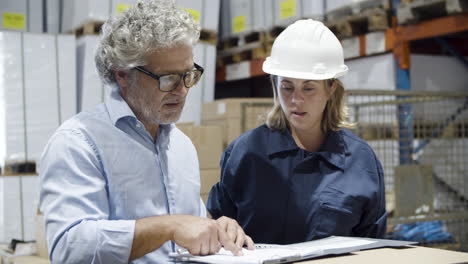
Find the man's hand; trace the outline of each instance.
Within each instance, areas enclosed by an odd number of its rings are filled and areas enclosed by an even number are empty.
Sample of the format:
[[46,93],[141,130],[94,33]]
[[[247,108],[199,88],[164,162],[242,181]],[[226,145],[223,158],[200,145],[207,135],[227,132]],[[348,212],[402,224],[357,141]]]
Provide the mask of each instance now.
[[225,217],[215,220],[209,219],[186,215],[178,216],[178,227],[175,229],[172,241],[185,248],[193,255],[203,255],[214,254],[218,252],[222,246],[227,250],[231,251],[235,255],[242,255],[241,249],[244,244],[248,246],[249,249],[253,249],[253,242],[251,238],[245,235],[245,233],[235,220]]
[[242,248],[245,245],[248,249],[253,250],[254,248],[254,243],[252,239],[244,233],[243,229],[240,227],[236,220],[223,216],[216,220],[219,229],[226,233],[227,233],[229,240],[230,240],[235,243],[238,248]]

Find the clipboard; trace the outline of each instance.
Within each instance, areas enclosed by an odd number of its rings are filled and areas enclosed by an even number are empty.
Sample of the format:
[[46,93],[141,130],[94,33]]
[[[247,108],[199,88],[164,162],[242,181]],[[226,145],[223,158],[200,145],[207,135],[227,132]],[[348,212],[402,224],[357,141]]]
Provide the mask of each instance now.
[[188,253],[172,253],[168,256],[177,263],[191,262],[200,263],[224,263],[228,264],[232,263],[247,264],[277,264],[288,263],[308,259],[330,255],[334,255],[348,253],[361,250],[384,247],[399,247],[418,243],[416,242],[366,238],[352,237],[332,236],[327,238],[295,244],[284,245],[266,244],[257,244],[254,250],[243,249],[244,256],[235,256],[229,251],[222,249],[216,254],[205,256],[195,256]]

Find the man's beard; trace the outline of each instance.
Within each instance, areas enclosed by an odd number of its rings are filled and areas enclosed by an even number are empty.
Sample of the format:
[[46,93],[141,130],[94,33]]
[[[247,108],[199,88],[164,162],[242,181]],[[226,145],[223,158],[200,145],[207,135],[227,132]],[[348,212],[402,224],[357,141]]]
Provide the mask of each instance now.
[[155,101],[154,96],[146,95],[138,91],[139,87],[131,87],[129,92],[127,94],[127,99],[129,104],[137,117],[137,118],[142,119],[140,121],[152,124],[170,124],[176,122],[180,118],[183,107],[185,103],[185,98],[182,98],[177,101],[181,104],[181,109],[178,111],[163,113],[160,110],[164,102],[161,102],[161,105],[157,108],[153,105]]

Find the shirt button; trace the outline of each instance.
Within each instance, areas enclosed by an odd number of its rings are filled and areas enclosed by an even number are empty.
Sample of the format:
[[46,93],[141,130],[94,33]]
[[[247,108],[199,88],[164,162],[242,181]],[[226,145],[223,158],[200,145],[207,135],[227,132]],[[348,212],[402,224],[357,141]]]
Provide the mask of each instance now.
[[141,126],[141,124],[137,123],[136,126],[138,128],[142,127]]

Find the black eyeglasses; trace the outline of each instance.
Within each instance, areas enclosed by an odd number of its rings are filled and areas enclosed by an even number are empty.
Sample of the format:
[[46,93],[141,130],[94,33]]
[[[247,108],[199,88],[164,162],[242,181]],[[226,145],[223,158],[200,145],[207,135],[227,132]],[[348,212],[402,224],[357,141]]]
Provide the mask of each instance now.
[[194,64],[195,69],[184,73],[178,74],[174,74],[176,73],[170,74],[158,75],[147,70],[141,66],[133,68],[159,81],[159,89],[164,92],[169,92],[175,89],[179,85],[181,80],[183,80],[184,85],[186,88],[190,88],[197,84],[201,77],[204,71],[203,67],[195,63]]

